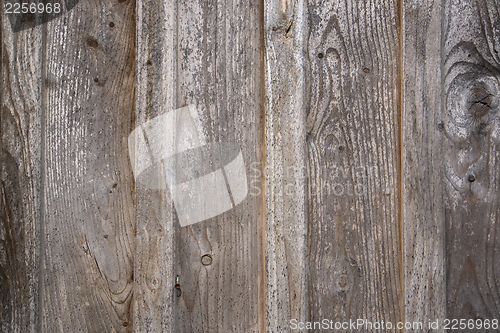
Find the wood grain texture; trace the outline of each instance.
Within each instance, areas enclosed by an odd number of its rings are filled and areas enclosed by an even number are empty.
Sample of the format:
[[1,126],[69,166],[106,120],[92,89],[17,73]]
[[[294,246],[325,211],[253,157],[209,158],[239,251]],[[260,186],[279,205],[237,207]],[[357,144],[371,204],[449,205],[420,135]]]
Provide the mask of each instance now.
[[132,332],[133,249],[134,245],[133,177],[128,155],[127,138],[133,127],[134,115],[134,30],[135,4],[131,1],[106,1],[82,0],[72,11],[46,24],[46,46],[44,52],[44,132],[45,156],[43,240],[44,248],[43,268],[42,327],[38,332]]
[[[252,163],[262,173],[263,157],[263,42],[262,21],[263,9],[261,3],[241,1],[193,1],[178,2],[149,1],[138,3],[137,110],[137,125],[158,115],[193,103],[198,112],[207,142],[230,142],[241,146],[249,178]],[[264,330],[264,305],[263,292],[264,272],[262,252],[263,196],[261,183],[256,183],[255,188],[244,201],[232,210],[203,222],[180,228],[170,191],[153,191],[136,188],[137,221],[138,235],[136,239],[136,311],[135,331],[144,332],[259,332]],[[151,279],[152,267],[156,267],[160,286],[157,290],[146,285]],[[154,222],[166,232],[154,242],[151,236],[155,231]],[[212,256],[209,264],[202,264],[202,256]],[[156,216],[153,223],[147,214]],[[180,285],[174,288],[178,275]]]
[[0,36],[1,61],[0,74],[0,177],[1,184],[0,193],[0,332],[39,332],[40,319],[39,285],[40,269],[41,172],[41,127],[43,103],[42,95],[43,75],[41,64],[43,55],[43,28],[38,28],[13,34],[9,23],[4,14],[4,5],[0,10],[1,15]]
[[[208,142],[229,142],[238,144],[242,151],[248,174],[252,164],[261,170],[263,163],[263,57],[262,4],[254,1],[214,1],[198,0],[179,3],[177,105],[196,104]],[[252,191],[243,202],[231,210],[215,218],[181,229],[178,251],[182,294],[179,300],[179,332],[259,332],[263,330],[264,315],[263,290],[262,226],[264,221],[263,206],[263,194]],[[212,259],[210,265],[203,265],[201,260],[203,255],[210,255]]]
[[[179,227],[174,224],[174,212],[173,203],[167,190],[148,190],[134,185],[136,218],[134,264],[134,332],[177,332],[177,314],[174,265],[176,261],[176,247],[178,243]],[[136,33],[137,37],[136,58],[136,96],[135,127],[147,121],[170,110],[176,109],[177,80],[177,1],[165,1],[137,1]]]
[[442,180],[444,176],[442,143],[443,139],[443,126],[441,73],[442,24],[443,10],[442,1],[416,1],[403,1],[402,14],[401,48],[402,52],[402,125],[401,137],[402,153],[402,209],[404,298],[404,313],[406,321],[415,322],[442,319],[446,318],[445,231],[444,187]]
[[498,29],[500,25],[500,3],[496,1],[459,1],[451,0],[445,2],[443,53],[445,57],[443,64],[444,118],[445,181],[447,193],[446,218],[447,290],[447,317],[469,319],[498,319],[500,308],[500,294],[498,288],[500,269],[497,258],[500,248],[498,217],[499,209],[499,138],[500,130],[498,114],[500,106],[500,33]]
[[399,52],[398,24],[399,14],[395,1],[308,1],[310,28],[307,45],[308,70],[307,74],[308,98],[306,125],[307,141],[308,219],[308,296],[310,321],[319,321],[326,318],[336,321],[363,318],[372,321],[390,321],[394,324],[402,318],[401,233],[400,229],[399,146],[398,66]]
[[306,178],[305,83],[305,44],[308,22],[306,9],[306,1],[267,1],[265,9],[266,57],[266,123],[265,131],[266,144],[265,189],[266,201],[266,313],[267,332],[290,332],[290,320],[295,319],[302,322],[307,320],[308,308],[306,276],[308,263],[306,254],[307,234]]

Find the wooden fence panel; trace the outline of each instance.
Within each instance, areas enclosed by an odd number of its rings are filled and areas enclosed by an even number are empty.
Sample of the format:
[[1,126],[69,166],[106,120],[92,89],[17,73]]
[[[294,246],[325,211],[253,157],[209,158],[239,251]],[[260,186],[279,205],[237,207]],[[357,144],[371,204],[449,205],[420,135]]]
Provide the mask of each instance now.
[[[134,332],[176,332],[175,272],[176,250],[179,228],[174,225],[174,212],[172,200],[167,196],[166,190],[155,190],[145,189],[135,184],[135,242],[134,265]],[[175,1],[148,1],[137,1],[136,95],[135,127],[165,112],[176,108],[177,50],[177,6]]]
[[133,177],[128,156],[127,137],[132,129],[134,118],[134,34],[135,4],[131,2],[82,1],[73,10],[45,25],[46,41],[44,53],[44,130],[44,194],[45,198],[43,234],[43,296],[42,300],[43,332],[128,332],[132,331],[131,304],[133,294],[134,222],[133,199]]
[[265,28],[266,42],[266,113],[265,132],[266,165],[265,170],[266,186],[266,320],[268,332],[288,332],[292,318],[305,322],[308,316],[307,312],[308,306],[306,281],[307,277],[307,238],[306,176],[305,123],[305,41],[307,25],[306,1],[266,1],[266,24]]
[[448,318],[471,319],[498,319],[500,308],[500,294],[498,288],[500,269],[497,258],[500,248],[498,217],[500,188],[499,183],[499,141],[500,127],[498,115],[500,104],[500,31],[499,1],[461,1],[451,0],[445,2],[443,41],[443,62],[442,77],[444,97],[443,103],[445,176],[447,198],[446,203],[446,233],[447,277],[446,281],[447,313]]
[[388,321],[395,323],[402,319],[402,297],[400,211],[400,187],[398,78],[399,68],[398,7],[394,1],[308,1],[310,28],[306,54],[309,64],[307,76],[309,94],[306,119],[308,175],[308,246],[309,282],[308,297],[311,321],[319,321],[325,318],[343,322],[360,318],[375,322]]
[[[264,272],[262,248],[263,226],[264,221],[262,180],[263,166],[263,37],[262,33],[263,9],[259,2],[196,1],[172,2],[148,1],[138,5],[138,80],[137,125],[166,112],[193,104],[199,116],[203,134],[207,142],[228,142],[240,145],[249,178],[255,176],[257,181],[244,201],[232,210],[202,222],[181,228],[168,191],[164,199],[136,199],[137,209],[145,212],[159,201],[164,200],[163,213],[154,212],[156,223],[166,232],[161,241],[154,241],[151,235],[138,237],[136,252],[137,278],[146,280],[136,281],[139,300],[136,315],[135,332],[152,331],[200,332],[217,331],[258,332],[264,330]],[[138,213],[137,224],[139,235],[147,235],[146,226],[152,220]],[[160,288],[151,288],[151,274],[145,271],[152,265],[157,268]],[[136,188],[136,198],[145,190]],[[156,227],[150,227],[151,232],[155,233]]]
[[445,224],[443,156],[442,147],[443,130],[441,68],[441,56],[442,38],[441,29],[443,14],[442,1],[420,1],[416,0],[403,2],[402,15],[401,49],[402,53],[402,122],[401,140],[402,150],[402,220],[403,242],[404,312],[406,322],[418,322],[445,318],[446,289],[445,264]]
[[42,125],[44,101],[43,94],[43,78],[44,32],[42,27],[13,33],[2,9],[0,32],[0,47],[1,51],[0,82],[1,87],[0,96],[0,178],[1,182],[0,215],[0,332],[38,332],[40,328],[40,301],[39,297],[41,224],[43,220],[42,205],[42,170],[41,165],[42,155]]

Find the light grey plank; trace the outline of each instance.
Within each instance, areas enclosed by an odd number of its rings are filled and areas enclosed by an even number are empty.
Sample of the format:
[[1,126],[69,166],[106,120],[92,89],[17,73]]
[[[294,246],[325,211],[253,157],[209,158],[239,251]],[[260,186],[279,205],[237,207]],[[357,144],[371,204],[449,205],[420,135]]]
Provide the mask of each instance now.
[[[254,1],[218,1],[193,0],[178,3],[178,53],[177,102],[179,107],[189,104],[196,105],[207,142],[228,142],[238,144],[243,155],[249,182],[255,172],[252,167],[263,170],[263,136],[264,96],[263,85],[264,65],[262,57],[264,44],[262,28],[263,7],[261,3]],[[264,221],[263,186],[258,182],[259,193],[254,189],[239,205],[223,214],[194,225],[181,228],[178,250],[182,295],[179,299],[179,332],[261,332],[264,328],[264,263],[262,242]],[[211,264],[203,266],[202,257],[211,255]]]
[[266,314],[267,332],[290,332],[290,320],[306,321],[308,314],[307,286],[306,282],[308,265],[306,253],[307,241],[306,147],[306,124],[305,120],[306,106],[306,66],[305,45],[307,37],[308,15],[305,1],[265,1],[265,26],[266,48],[265,52],[266,72],[266,113],[265,132],[266,166],[265,171],[266,221]]
[[[134,332],[177,332],[177,308],[174,264],[176,260],[176,250],[179,234],[179,227],[174,225],[174,212],[173,203],[167,190],[149,190],[136,185],[135,193],[136,229],[134,263]],[[176,96],[177,92],[177,1],[137,1],[136,32],[137,36],[136,59],[136,96],[135,127],[166,112],[177,108]]]
[[[412,322],[443,320],[445,316],[446,300],[445,251],[445,215],[444,198],[445,194],[442,179],[444,178],[442,142],[443,138],[442,87],[441,55],[443,6],[441,1],[404,1],[402,11],[402,136],[402,186],[403,246],[404,306],[405,320]],[[443,331],[437,329],[431,330],[424,331]]]

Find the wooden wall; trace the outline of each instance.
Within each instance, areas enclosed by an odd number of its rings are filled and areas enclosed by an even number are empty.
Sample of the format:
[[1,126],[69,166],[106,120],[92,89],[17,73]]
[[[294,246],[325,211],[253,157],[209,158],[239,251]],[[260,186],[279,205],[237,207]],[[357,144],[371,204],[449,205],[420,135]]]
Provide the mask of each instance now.
[[[353,320],[422,322],[425,332],[443,332],[427,325],[438,319],[500,319],[499,211],[500,183],[500,2],[496,0],[270,0],[262,1],[80,0],[76,6],[60,17],[28,29],[13,32],[3,5],[1,13],[0,120],[0,332],[292,332],[290,321]],[[141,188],[134,180],[127,138],[135,128],[167,111],[195,104],[207,142],[235,142],[242,150],[250,189],[246,199],[229,212],[190,226],[180,227],[171,191]]]

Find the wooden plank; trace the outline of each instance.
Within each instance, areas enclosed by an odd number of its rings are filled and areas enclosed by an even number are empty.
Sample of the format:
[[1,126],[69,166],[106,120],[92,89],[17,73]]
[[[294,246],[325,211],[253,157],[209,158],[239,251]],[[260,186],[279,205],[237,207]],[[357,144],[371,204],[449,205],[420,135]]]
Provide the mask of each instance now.
[[307,249],[306,154],[306,146],[305,109],[306,105],[305,76],[306,59],[304,55],[308,21],[305,1],[266,1],[265,12],[266,60],[266,120],[265,124],[266,152],[265,180],[266,188],[266,303],[267,307],[266,316],[267,332],[286,332],[290,330],[290,319],[305,322],[308,314],[307,283]]
[[43,80],[42,58],[43,54],[43,33],[41,27],[14,33],[4,13],[4,6],[0,5],[0,53],[1,57],[0,76],[0,178],[1,182],[0,215],[0,332],[39,332],[40,316],[39,290],[40,262],[41,181],[42,137],[41,127],[43,104],[42,92]]
[[[166,112],[192,104],[199,116],[203,133],[207,142],[230,142],[240,145],[248,174],[252,163],[261,171],[263,166],[263,65],[262,8],[260,4],[237,1],[193,1],[182,2],[147,1],[138,3],[137,125]],[[147,190],[136,187],[137,221],[138,235],[136,239],[136,301],[135,328],[137,332],[198,332],[219,331],[254,332],[264,331],[264,273],[262,249],[263,199],[261,184],[256,184],[261,193],[254,192],[235,208],[221,215],[196,224],[180,227],[176,210],[173,205],[170,191]],[[154,290],[146,285],[152,278],[147,270],[155,267],[161,287]],[[154,227],[147,214],[156,216],[153,222],[165,231],[161,238],[153,239]]]
[[[168,195],[167,190],[151,190],[140,187],[135,184],[135,196],[136,226],[134,261],[134,332],[177,332],[176,281],[176,273],[174,269],[180,227],[174,225],[174,212],[172,200]],[[146,0],[137,2],[136,32],[137,36],[136,59],[136,96],[135,126],[139,126],[149,120],[168,111],[176,109],[177,81],[177,3],[173,1]]]
[[134,215],[133,204],[133,177],[128,155],[127,138],[133,127],[134,117],[134,32],[135,3],[128,1],[93,1],[81,0],[73,10],[46,24],[46,48],[44,52],[44,96],[45,100],[44,119],[45,167],[44,190],[45,201],[44,214],[44,239],[42,315],[43,319],[41,332],[132,332],[131,306],[133,282]]
[[[308,175],[308,281],[309,320],[319,321],[325,318],[340,322],[359,319],[365,319],[372,322],[390,322],[394,325],[403,318],[402,298],[400,210],[399,109],[398,101],[399,69],[398,7],[394,1],[348,1],[309,1],[308,6],[310,25],[307,48],[308,67],[307,78],[309,93],[306,122]],[[364,326],[363,330],[370,330],[370,326]]]
[[447,303],[447,317],[462,319],[498,319],[500,308],[500,294],[498,289],[499,265],[496,259],[499,253],[498,224],[499,200],[499,133],[498,116],[500,85],[499,81],[500,57],[499,13],[500,5],[499,1],[461,1],[451,0],[445,2],[444,37],[443,83],[444,97],[443,103],[445,184],[447,195],[446,205]]
[[441,63],[442,31],[441,27],[443,14],[442,1],[412,1],[403,1],[402,14],[402,129],[401,133],[402,157],[402,198],[403,242],[404,306],[405,320],[409,322],[427,322],[445,318],[446,298],[445,263],[445,220],[443,174],[442,128],[443,124],[442,104]]

